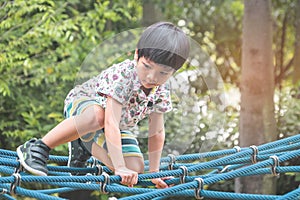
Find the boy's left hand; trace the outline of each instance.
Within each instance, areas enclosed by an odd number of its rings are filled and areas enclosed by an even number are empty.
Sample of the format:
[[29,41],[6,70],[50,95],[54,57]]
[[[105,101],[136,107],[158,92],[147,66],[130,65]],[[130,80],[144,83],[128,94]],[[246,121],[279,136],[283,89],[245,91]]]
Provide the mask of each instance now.
[[170,186],[168,185],[163,181],[166,180],[174,178],[172,177],[163,177],[161,178],[151,179],[152,183],[156,185],[154,186],[159,189],[169,188],[168,187]]

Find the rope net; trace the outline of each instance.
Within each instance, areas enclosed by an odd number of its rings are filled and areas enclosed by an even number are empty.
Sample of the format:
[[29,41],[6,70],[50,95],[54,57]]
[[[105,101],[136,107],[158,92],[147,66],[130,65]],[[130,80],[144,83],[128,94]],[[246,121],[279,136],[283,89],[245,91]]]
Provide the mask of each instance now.
[[[115,176],[110,170],[95,159],[91,158],[87,161],[89,166],[85,168],[74,168],[58,165],[61,163],[66,163],[68,158],[65,156],[58,156],[50,155],[48,167],[49,172],[49,176],[34,176],[23,170],[18,160],[16,152],[2,149],[0,149],[0,199],[16,199],[20,196],[46,200],[52,200],[65,199],[57,196],[57,194],[81,190],[99,191],[103,194],[114,193],[120,193],[128,195],[119,199],[141,200],[152,199],[163,199],[174,196],[188,197],[198,199],[208,198],[225,199],[253,199],[257,200],[276,199],[299,199],[300,195],[300,187],[283,195],[253,194],[237,193],[207,190],[208,186],[212,184],[240,177],[269,174],[276,176],[285,173],[296,173],[300,172],[300,166],[285,166],[283,163],[292,159],[300,156],[300,135],[293,136],[258,146],[253,146],[241,148],[237,147],[230,149],[194,154],[189,154],[177,156],[171,155],[162,158],[160,172],[156,173],[147,173],[149,161],[145,161],[145,165],[146,173],[139,175],[137,186],[131,188],[120,184],[121,180],[119,176]],[[156,189],[150,180],[154,178],[168,177],[170,176],[175,177],[166,181],[166,183],[174,186],[163,189]],[[37,184],[44,185],[44,189],[32,189],[32,186]],[[86,175],[72,176],[71,173],[87,174]]]

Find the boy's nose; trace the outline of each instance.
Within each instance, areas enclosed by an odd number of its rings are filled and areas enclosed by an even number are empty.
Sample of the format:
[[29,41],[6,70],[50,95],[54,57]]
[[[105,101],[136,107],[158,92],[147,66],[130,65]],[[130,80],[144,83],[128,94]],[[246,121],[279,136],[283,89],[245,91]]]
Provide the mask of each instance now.
[[147,75],[147,79],[150,84],[157,84],[158,81],[154,73],[150,73]]

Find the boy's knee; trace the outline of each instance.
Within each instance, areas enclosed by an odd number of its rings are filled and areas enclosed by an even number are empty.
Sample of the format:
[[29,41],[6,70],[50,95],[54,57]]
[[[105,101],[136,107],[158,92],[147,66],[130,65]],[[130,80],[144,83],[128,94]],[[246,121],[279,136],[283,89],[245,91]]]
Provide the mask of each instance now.
[[101,106],[96,105],[94,106],[94,110],[95,116],[94,114],[95,118],[95,122],[98,126],[103,127],[104,125],[104,113],[103,108],[99,107]]
[[90,127],[93,131],[96,130],[100,129],[104,127],[104,112],[103,108],[102,108],[98,105],[94,105],[87,108],[82,114],[82,118],[81,116],[80,120],[83,120],[88,127]]
[[76,117],[77,121],[75,122],[82,125],[82,126],[89,127],[90,130],[88,131],[93,131],[101,129],[104,127],[104,112],[103,108],[98,105],[92,105],[94,106],[90,106],[83,111],[80,115]]
[[143,173],[144,173],[144,164],[138,166],[134,166],[130,169],[140,174]]
[[127,168],[128,168],[138,173],[144,173],[144,160],[142,158],[138,157],[125,157],[125,160]]

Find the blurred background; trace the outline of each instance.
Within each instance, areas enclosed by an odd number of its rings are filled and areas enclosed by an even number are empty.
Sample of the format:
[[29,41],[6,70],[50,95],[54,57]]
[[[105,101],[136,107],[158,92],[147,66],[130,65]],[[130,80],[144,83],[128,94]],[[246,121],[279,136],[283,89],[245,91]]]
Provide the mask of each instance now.
[[[298,134],[300,126],[299,80],[300,79],[300,0],[251,0],[247,1],[237,0],[168,0],[164,1],[154,0],[77,0],[55,1],[49,0],[9,1],[1,0],[0,6],[0,148],[12,150],[32,137],[40,138],[63,119],[64,98],[79,80],[91,77],[110,65],[126,58],[133,59],[133,49],[120,41],[113,42],[112,38],[117,39],[129,30],[138,30],[158,21],[169,21],[179,26],[191,39],[193,46],[189,61],[173,78],[173,95],[174,111],[166,116],[166,147],[163,155],[171,153],[177,155],[232,148],[237,145],[244,147],[261,144]],[[211,185],[209,189],[250,193],[283,194],[298,187],[300,180],[299,174],[289,173],[276,178],[272,177],[254,177],[247,180],[239,179]],[[147,155],[147,126],[142,122],[136,130],[143,152]],[[101,44],[105,44],[99,48],[106,56],[92,63],[88,59],[92,51]],[[61,145],[53,150],[51,154],[64,155],[68,153],[67,145]],[[109,197],[95,192],[91,196],[96,199],[105,199]],[[300,164],[296,159],[284,164]],[[123,49],[121,54],[115,55],[115,49]]]

